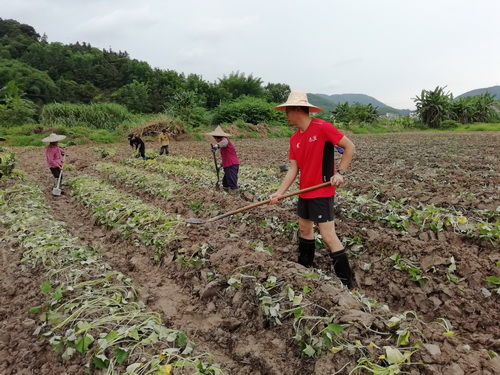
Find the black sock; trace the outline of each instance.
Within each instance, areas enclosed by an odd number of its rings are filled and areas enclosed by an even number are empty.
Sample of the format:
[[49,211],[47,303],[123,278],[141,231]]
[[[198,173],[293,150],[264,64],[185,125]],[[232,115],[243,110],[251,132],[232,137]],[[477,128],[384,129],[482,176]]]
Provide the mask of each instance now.
[[307,267],[312,267],[314,259],[315,253],[315,239],[306,239],[299,237],[299,252],[298,263]]
[[333,266],[336,274],[343,284],[347,286],[350,290],[352,287],[352,272],[350,267],[348,258],[345,250],[337,251],[329,254],[332,259]]

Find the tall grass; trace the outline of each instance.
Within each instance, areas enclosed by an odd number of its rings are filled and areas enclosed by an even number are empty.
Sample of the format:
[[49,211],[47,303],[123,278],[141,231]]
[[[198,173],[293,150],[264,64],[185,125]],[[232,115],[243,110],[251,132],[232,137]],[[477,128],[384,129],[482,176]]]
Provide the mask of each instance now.
[[42,124],[51,126],[64,125],[69,127],[80,126],[85,126],[91,128],[114,130],[123,122],[130,121],[133,117],[131,113],[123,106],[113,103],[72,104],[68,103],[59,104],[59,103],[44,105],[40,118]]
[[52,132],[68,136],[62,143],[68,145],[92,143],[111,143],[122,142],[126,140],[125,134],[127,130],[119,128],[114,130],[100,129],[93,129],[86,127],[76,126],[78,127],[57,126],[50,128],[42,128],[37,125],[26,125],[2,129],[2,136],[7,139],[7,143],[11,146],[40,146],[45,145],[41,140],[49,135],[47,134]]

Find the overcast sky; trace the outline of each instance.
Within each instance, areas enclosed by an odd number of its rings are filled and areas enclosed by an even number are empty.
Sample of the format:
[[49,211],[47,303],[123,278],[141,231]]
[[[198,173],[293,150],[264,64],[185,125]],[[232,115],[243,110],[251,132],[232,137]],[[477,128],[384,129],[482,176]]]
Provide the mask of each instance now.
[[307,92],[328,94],[361,93],[372,96],[395,108],[414,108],[412,98],[422,90],[444,85],[456,96],[471,89],[500,85],[500,0],[308,0],[179,0],[0,0],[0,17],[13,19],[33,26],[41,34],[46,33],[50,42],[72,43],[78,41],[88,42],[97,47],[126,51],[134,58],[146,61],[154,67],[201,75],[205,80],[212,81],[237,71],[260,78],[266,83],[284,83]]

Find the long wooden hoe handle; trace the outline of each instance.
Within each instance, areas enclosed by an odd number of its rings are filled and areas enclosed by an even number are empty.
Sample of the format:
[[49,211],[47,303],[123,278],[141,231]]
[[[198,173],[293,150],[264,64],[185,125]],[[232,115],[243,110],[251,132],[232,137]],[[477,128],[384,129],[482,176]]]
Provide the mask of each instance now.
[[[272,201],[269,198],[268,200],[257,202],[243,207],[236,210],[225,213],[221,215],[216,216],[207,220],[206,222],[210,222],[218,220],[238,213],[243,212],[262,205],[268,204]],[[330,186],[331,184],[330,182],[326,182],[321,184],[316,185],[300,190],[288,193],[281,196],[280,200],[296,195],[311,191],[320,188]]]

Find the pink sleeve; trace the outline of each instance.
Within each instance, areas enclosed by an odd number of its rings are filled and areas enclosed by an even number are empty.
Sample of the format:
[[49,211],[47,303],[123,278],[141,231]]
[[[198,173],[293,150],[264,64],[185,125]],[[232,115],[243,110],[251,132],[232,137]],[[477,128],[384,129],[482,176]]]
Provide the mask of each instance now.
[[50,151],[51,151],[50,148],[47,147],[46,150],[45,155],[46,153],[46,159],[49,166],[49,168],[52,163],[53,158]]

